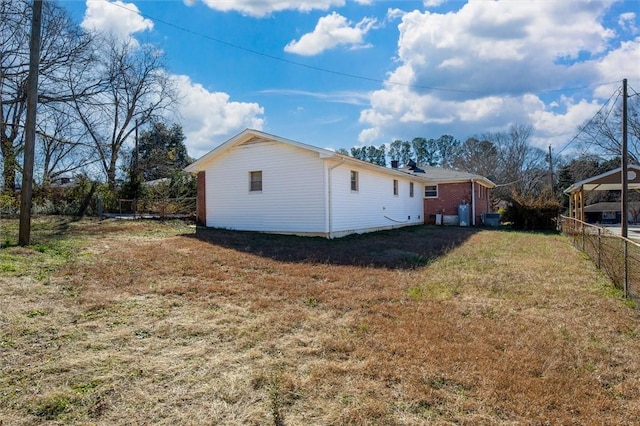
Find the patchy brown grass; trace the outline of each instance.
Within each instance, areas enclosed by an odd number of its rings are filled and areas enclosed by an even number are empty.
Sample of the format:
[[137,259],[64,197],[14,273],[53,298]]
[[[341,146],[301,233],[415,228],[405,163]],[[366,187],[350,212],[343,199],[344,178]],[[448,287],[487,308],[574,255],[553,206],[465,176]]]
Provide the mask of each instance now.
[[[324,424],[383,425],[444,424],[634,424],[640,416],[640,313],[622,300],[594,266],[558,235],[452,228],[421,227],[331,241],[215,230],[196,237],[194,230],[179,223],[89,221],[73,222],[44,220],[35,224],[37,246],[0,248],[0,422],[6,425],[47,424],[218,424],[293,425]],[[2,229],[15,229],[6,220]]]

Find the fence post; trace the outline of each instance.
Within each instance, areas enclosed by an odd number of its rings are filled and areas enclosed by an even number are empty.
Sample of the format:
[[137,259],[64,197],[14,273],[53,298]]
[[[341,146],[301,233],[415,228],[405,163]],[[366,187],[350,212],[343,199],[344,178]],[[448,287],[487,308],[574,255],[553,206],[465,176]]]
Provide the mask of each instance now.
[[601,234],[602,228],[598,228],[598,241],[597,254],[598,258],[597,265],[598,269],[601,269]]
[[101,196],[98,196],[97,199],[97,211],[99,219],[102,220],[103,218],[103,201]]
[[625,298],[629,298],[628,277],[629,273],[628,268],[628,242],[625,238],[624,241],[624,272],[623,293]]
[[586,228],[583,223],[581,226],[582,232],[582,251],[586,251],[585,248],[585,237],[586,232],[585,230]]

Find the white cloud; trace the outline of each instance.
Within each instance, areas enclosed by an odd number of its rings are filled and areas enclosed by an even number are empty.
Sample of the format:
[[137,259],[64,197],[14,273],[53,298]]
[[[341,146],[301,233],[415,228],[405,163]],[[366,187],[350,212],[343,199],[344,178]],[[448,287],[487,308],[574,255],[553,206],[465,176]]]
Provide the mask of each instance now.
[[127,39],[135,33],[147,30],[152,30],[154,25],[152,21],[141,16],[136,5],[132,3],[125,3],[119,0],[111,2],[107,1],[93,1],[87,0],[84,18],[81,24],[82,28],[91,31],[107,32],[121,39]]
[[[640,36],[635,39],[620,43],[618,47],[607,54],[600,59],[588,62],[585,66],[592,68],[600,81],[621,81],[625,78],[629,78],[629,84],[636,86],[640,85],[640,74],[638,71],[638,64],[640,64]],[[596,89],[595,94],[601,98],[606,99],[612,94],[612,86],[601,86]]]
[[448,0],[424,0],[423,3],[426,9],[427,8],[432,7],[436,7],[441,5],[447,1]]
[[385,18],[385,21],[393,21],[397,19],[402,18],[406,13],[406,12],[400,9],[394,8],[389,8],[387,11]]
[[346,91],[326,92],[316,92],[291,89],[266,89],[259,92],[263,94],[290,96],[296,96],[309,97],[332,103],[338,103],[354,105],[367,105],[369,98],[369,94],[366,92]]
[[294,10],[302,12],[309,12],[313,10],[327,10],[331,7],[339,7],[345,5],[345,0],[235,0],[231,1],[209,0],[202,0],[207,6],[215,10],[226,12],[236,11],[246,15],[257,17],[263,17],[275,12],[287,10]]
[[287,52],[309,56],[318,54],[324,51],[340,45],[349,45],[352,47],[364,47],[363,37],[375,26],[377,20],[369,18],[364,18],[359,22],[355,24],[336,12],[320,18],[313,32],[305,34],[297,41],[292,41],[286,45],[284,50]]
[[258,103],[231,102],[228,93],[218,92],[210,92],[200,84],[193,82],[187,75],[173,76],[179,92],[183,95],[178,108],[180,117],[176,120],[182,123],[184,133],[186,137],[185,142],[190,155],[197,158],[209,151],[229,137],[247,128],[261,130],[264,124],[263,114],[265,110]]
[[635,35],[638,33],[638,28],[636,24],[636,14],[632,12],[627,12],[629,13],[624,13],[619,16],[618,24],[624,29]]
[[[604,17],[615,0],[603,0],[596,2],[480,1],[463,4],[459,10],[443,14],[431,12],[388,10],[387,19],[400,18],[396,69],[389,73],[385,87],[372,94],[369,108],[361,112],[360,122],[366,126],[359,136],[362,143],[373,143],[387,140],[392,135],[405,134],[409,139],[416,136],[435,137],[448,133],[462,139],[479,133],[504,129],[511,124],[532,124],[535,130],[534,141],[541,145],[566,143],[568,134],[575,134],[577,127],[600,107],[590,99],[593,95],[607,98],[616,87],[609,85],[587,91],[566,91],[569,97],[560,99],[561,93],[553,90],[588,86],[638,76],[637,65],[640,58],[640,38],[612,45],[617,33],[603,24]],[[625,15],[623,19],[628,28],[632,18]]]
[[601,107],[597,102],[593,101],[589,102],[583,99],[575,104],[571,98],[562,97],[561,101],[566,112],[562,114],[556,113],[540,108],[530,112],[531,123],[536,130],[535,134],[531,141],[532,145],[542,149],[546,148],[550,145],[556,147],[563,147],[577,134],[576,123],[583,123],[591,118]]

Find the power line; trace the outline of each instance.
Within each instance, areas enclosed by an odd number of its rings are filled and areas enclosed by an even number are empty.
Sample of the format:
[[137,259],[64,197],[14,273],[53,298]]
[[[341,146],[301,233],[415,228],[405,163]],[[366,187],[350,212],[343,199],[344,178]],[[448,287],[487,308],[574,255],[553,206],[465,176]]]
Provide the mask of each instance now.
[[[559,155],[571,145],[584,131],[602,111],[617,93],[616,101],[620,94],[620,88],[617,88],[605,102],[597,112],[592,116],[586,125],[582,126],[576,135],[561,149],[556,153]],[[607,115],[607,118],[610,113],[610,111]],[[615,105],[615,102],[612,104]]]
[[617,102],[621,95],[621,91],[618,91],[616,98],[611,104],[611,106],[605,117],[602,120],[598,129],[596,133],[592,135],[591,136],[591,141],[586,148],[589,149],[596,141],[596,139],[605,124],[607,123],[608,119],[611,114],[611,112],[615,109]]
[[[456,93],[479,94],[487,94],[491,92],[447,88],[389,81],[381,79],[363,76],[311,65],[263,52],[233,43],[211,36],[198,32],[139,11],[128,8],[123,4],[113,3],[109,3],[112,5],[154,21],[192,35],[198,37],[229,47],[288,64],[326,73],[365,81],[419,89],[448,92]],[[576,91],[618,83],[617,81],[611,81],[571,88],[543,90],[521,93],[544,94]]]

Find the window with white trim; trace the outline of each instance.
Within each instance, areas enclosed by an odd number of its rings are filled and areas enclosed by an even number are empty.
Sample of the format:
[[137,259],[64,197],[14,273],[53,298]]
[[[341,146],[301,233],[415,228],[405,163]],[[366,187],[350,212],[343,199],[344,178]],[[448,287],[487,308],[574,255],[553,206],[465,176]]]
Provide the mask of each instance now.
[[409,187],[409,195],[412,199],[414,196],[414,183],[412,182],[410,182]]
[[438,198],[438,185],[426,185],[425,188],[425,198]]
[[396,196],[398,195],[398,181],[399,180],[395,179],[393,181],[393,195]]
[[357,171],[353,171],[353,169],[350,173],[351,187],[351,191],[358,191],[359,189],[359,184],[358,179],[359,181],[359,174]]
[[262,171],[252,171],[250,172],[249,173],[249,177],[250,183],[249,188],[251,192],[261,192],[262,190]]

